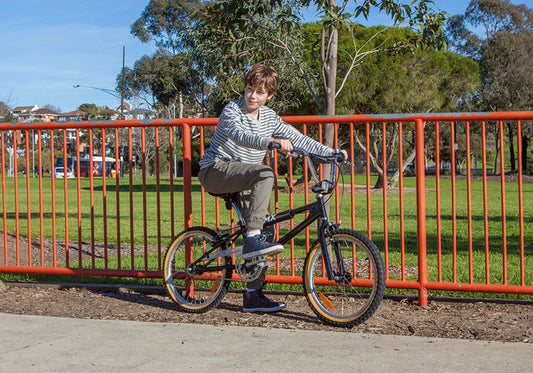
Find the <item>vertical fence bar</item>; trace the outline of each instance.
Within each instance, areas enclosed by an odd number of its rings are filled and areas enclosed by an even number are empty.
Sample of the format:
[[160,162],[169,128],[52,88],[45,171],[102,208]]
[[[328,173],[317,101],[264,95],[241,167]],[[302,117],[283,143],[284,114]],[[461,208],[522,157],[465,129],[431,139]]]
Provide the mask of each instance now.
[[190,131],[190,127],[188,124],[184,124],[182,128],[183,150],[183,168],[184,202],[184,220],[185,228],[192,227],[193,223],[192,210],[192,175],[191,171],[192,161],[191,138]]
[[[175,176],[177,176],[174,172],[175,168],[174,159],[174,134],[173,127],[170,125],[168,129],[169,133],[169,164],[170,192],[169,190],[170,196],[170,204],[171,208],[170,211],[170,215],[171,223],[170,221],[171,236],[172,241],[175,236],[175,214],[174,191],[174,180]],[[203,137],[201,143],[203,147]]]
[[[201,196],[201,205],[202,209],[201,214],[201,221],[202,226],[206,226],[205,202],[205,191],[202,185],[200,187],[201,193],[200,198]],[[204,128],[202,125],[200,128],[200,158],[203,157],[204,151]]]
[[1,147],[0,151],[1,155],[2,177],[2,194],[3,228],[4,250],[4,265],[9,265],[8,258],[8,244],[7,239],[8,241],[7,230],[7,214],[6,207],[7,209],[6,198],[6,187],[5,164],[5,144],[6,146],[5,137],[5,130],[0,131],[1,141]]
[[144,269],[147,270],[148,268],[148,262],[147,231],[147,206],[146,173],[146,131],[145,127],[141,127],[141,137],[142,167],[142,187],[143,209],[143,231],[144,253]]
[[95,209],[94,194],[94,189],[93,156],[93,132],[91,128],[89,130],[89,167],[88,174],[89,172],[90,190],[90,205],[91,227],[91,256],[92,268],[95,268],[95,243],[94,220]]
[[104,240],[104,264],[106,270],[108,267],[108,256],[107,223],[107,174],[106,151],[105,142],[106,144],[106,132],[104,127],[101,131],[102,141],[102,156],[101,154],[102,162],[102,200],[103,218]]
[[472,220],[472,192],[471,169],[471,164],[470,159],[471,155],[470,134],[470,122],[466,121],[465,125],[466,143],[466,153],[467,175],[467,205],[468,227],[468,247],[469,269],[469,283],[474,283],[473,274],[473,243]]
[[[288,176],[289,204],[289,208],[292,209],[294,208],[294,203],[293,172],[293,158],[289,157],[287,161]],[[291,275],[294,276],[294,237],[290,240],[290,244],[291,262],[290,261],[291,268]],[[294,222],[292,218],[289,223],[289,229],[292,230],[294,226]]]
[[415,123],[415,131],[416,171],[416,186],[417,190],[416,194],[417,204],[417,237],[418,259],[419,302],[420,306],[426,306],[428,301],[426,284],[427,282],[427,260],[426,256],[427,252],[426,241],[426,222],[425,187],[425,168],[424,129],[424,123],[421,119],[417,119]]
[[51,153],[51,157],[50,155],[51,161],[51,190],[52,212],[52,226],[53,248],[53,266],[56,267],[57,265],[57,252],[56,231],[56,203],[55,196],[56,198],[55,189],[55,176],[54,163],[55,159],[54,150],[55,152],[54,143],[54,131],[50,129]]
[[442,248],[441,225],[441,206],[440,201],[441,195],[440,174],[441,170],[440,157],[440,122],[436,120],[435,125],[435,132],[436,136],[435,141],[436,146],[435,151],[436,173],[436,218],[437,240],[437,255],[438,277],[438,281],[441,282],[442,280]]
[[82,222],[81,199],[81,171],[80,148],[80,138],[79,129],[76,129],[76,173],[77,195],[77,218],[78,240],[78,267],[81,268],[82,266]]
[[503,126],[503,122],[501,119],[499,122],[499,135],[500,157],[500,163],[501,185],[501,204],[502,226],[502,242],[503,276],[503,284],[507,284],[507,240],[506,217],[506,212],[505,189],[505,174],[504,151]]
[[371,171],[370,160],[370,151],[369,153],[370,145],[370,123],[366,122],[365,132],[366,152],[366,200],[367,204],[366,208],[367,212],[367,232],[368,232],[367,236],[372,240],[371,217],[371,203],[370,180],[370,175]]
[[135,269],[134,252],[135,245],[134,240],[134,224],[133,220],[134,214],[133,191],[133,154],[132,143],[133,145],[132,136],[132,127],[128,127],[128,148],[129,182],[129,205],[130,219],[129,223],[130,227],[130,266],[133,271]]
[[525,285],[525,256],[524,233],[524,219],[523,196],[523,175],[522,144],[522,137],[521,122],[519,119],[517,122],[517,136],[518,168],[518,186],[519,218],[519,232],[520,260],[520,285],[523,286]]
[[490,255],[489,246],[489,238],[488,215],[488,202],[487,179],[487,155],[486,142],[487,138],[486,133],[486,122],[482,121],[481,125],[482,135],[482,156],[483,178],[483,200],[484,222],[485,253],[485,283],[488,284],[490,283],[490,268],[489,253]]
[[68,215],[68,187],[67,172],[68,168],[67,155],[67,148],[66,129],[62,129],[63,141],[63,174],[64,196],[65,226],[65,264],[68,268],[70,260],[69,255],[69,238]]
[[43,198],[43,177],[42,173],[43,169],[42,160],[42,139],[41,132],[40,128],[37,132],[38,136],[38,161],[39,195],[39,217],[40,239],[40,266],[44,268],[44,261],[45,263],[44,254],[44,221]]
[[159,138],[159,127],[154,127],[155,135],[156,169],[155,171],[156,175],[156,203],[157,225],[157,244],[158,266],[158,271],[161,271],[161,207],[160,184],[160,157],[159,153],[160,149]]
[[388,181],[387,174],[387,170],[388,166],[387,161],[387,123],[382,121],[382,147],[383,179],[383,205],[382,203],[383,211],[383,227],[384,249],[384,258],[386,274],[386,279],[389,280],[389,253],[388,230],[388,212],[387,185]]
[[115,185],[116,207],[116,238],[117,236],[116,243],[117,269],[122,269],[121,260],[121,241],[120,218],[121,215],[120,210],[120,179],[122,176],[122,165],[123,159],[119,158],[121,152],[123,155],[123,151],[121,145],[122,141],[121,141],[118,127],[116,127],[114,133],[115,131],[115,140],[114,144],[115,150]]
[[[341,220],[340,215],[339,192],[338,194],[339,186],[336,182],[335,201],[336,222],[340,222]],[[339,124],[338,123],[334,123],[334,142],[333,146],[334,150],[339,148],[338,141],[338,128]],[[336,174],[337,178],[339,181],[340,179],[338,179],[338,174],[337,175]],[[342,185],[341,188],[344,188],[344,185]]]
[[26,156],[25,164],[26,194],[27,198],[26,202],[27,214],[27,222],[28,254],[28,266],[32,266],[32,243],[31,220],[31,202],[30,179],[30,174],[29,157],[30,153],[29,148],[30,138],[29,136],[31,131],[27,130],[25,132],[25,158]]
[[[350,167],[350,186],[351,208],[351,228],[355,230],[355,202],[356,204],[355,195],[355,167]],[[350,141],[349,152],[349,160],[354,166],[355,164],[354,145],[354,141]],[[349,133],[350,139],[354,139],[354,123],[350,121],[349,129]]]
[[[304,173],[304,203],[307,204],[309,203],[309,195],[308,191],[309,183],[309,169],[305,160],[304,161],[303,171]],[[309,252],[310,248],[310,231],[309,227],[306,227],[305,231],[306,239],[306,253]],[[307,137],[307,124],[304,123],[302,129],[302,134]],[[278,236],[279,234],[279,229],[276,229],[277,233]],[[306,216],[307,218],[308,214],[306,211]]]

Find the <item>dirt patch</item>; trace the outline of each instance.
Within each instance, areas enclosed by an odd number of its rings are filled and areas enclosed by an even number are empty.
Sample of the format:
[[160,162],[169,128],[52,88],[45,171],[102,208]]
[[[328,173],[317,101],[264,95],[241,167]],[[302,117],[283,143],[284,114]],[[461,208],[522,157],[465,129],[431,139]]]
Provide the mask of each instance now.
[[218,308],[203,314],[190,314],[177,311],[173,302],[161,290],[145,292],[133,289],[112,289],[73,287],[46,285],[24,285],[6,283],[0,284],[0,312],[18,314],[36,315],[90,319],[108,319],[159,322],[193,323],[217,325],[232,325],[279,328],[399,335],[533,343],[533,322],[532,301],[525,304],[514,304],[479,302],[467,302],[463,303],[430,300],[428,308],[418,306],[416,300],[411,298],[385,299],[374,316],[363,324],[348,330],[331,327],[320,322],[311,310],[303,296],[292,294],[270,294],[271,299],[287,301],[287,310],[273,314],[251,314],[242,312],[242,294],[230,292]]

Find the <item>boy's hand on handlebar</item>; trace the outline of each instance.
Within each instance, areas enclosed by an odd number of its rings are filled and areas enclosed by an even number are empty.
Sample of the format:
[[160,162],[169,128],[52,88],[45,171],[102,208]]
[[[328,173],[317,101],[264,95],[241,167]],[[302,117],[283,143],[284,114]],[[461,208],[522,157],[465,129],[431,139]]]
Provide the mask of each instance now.
[[[293,150],[293,146],[291,142],[289,140],[285,139],[270,138],[268,141],[269,149],[276,148],[285,153],[291,153]],[[279,146],[273,146],[274,144],[275,143],[279,144]]]
[[333,155],[338,154],[340,154],[341,155],[343,159],[341,160],[346,161],[348,161],[348,152],[345,150],[343,149],[339,151],[335,151],[334,150]]

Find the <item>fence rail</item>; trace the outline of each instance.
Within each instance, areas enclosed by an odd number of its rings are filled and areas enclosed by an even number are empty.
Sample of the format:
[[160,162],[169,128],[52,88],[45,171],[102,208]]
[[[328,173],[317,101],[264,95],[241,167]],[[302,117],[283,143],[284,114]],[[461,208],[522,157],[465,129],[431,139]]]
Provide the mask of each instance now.
[[[525,175],[528,138],[523,136],[532,124],[533,112],[499,112],[495,113],[467,113],[363,116],[301,116],[284,118],[287,122],[320,141],[323,126],[334,126],[335,147],[347,148],[356,167],[350,171],[332,202],[330,211],[343,225],[367,233],[382,251],[387,271],[387,287],[409,289],[418,292],[421,304],[426,304],[429,290],[533,294],[533,259],[530,250],[533,239],[533,184],[525,182],[532,178]],[[205,194],[193,175],[217,118],[195,119],[135,121],[0,124],[2,175],[0,254],[0,272],[160,278],[163,251],[178,231],[193,225],[205,225],[221,229],[232,226],[233,215],[220,207],[218,200]],[[278,173],[271,209],[279,211],[308,201],[306,170],[292,160],[275,157],[272,165]],[[301,283],[302,260],[314,234],[308,230],[301,238],[294,238],[278,260],[267,280],[282,283]],[[65,167],[72,166],[75,177],[55,177],[54,167],[61,158]],[[95,168],[99,159],[104,171],[95,171],[82,178],[82,159]],[[376,190],[380,172],[383,187]]]

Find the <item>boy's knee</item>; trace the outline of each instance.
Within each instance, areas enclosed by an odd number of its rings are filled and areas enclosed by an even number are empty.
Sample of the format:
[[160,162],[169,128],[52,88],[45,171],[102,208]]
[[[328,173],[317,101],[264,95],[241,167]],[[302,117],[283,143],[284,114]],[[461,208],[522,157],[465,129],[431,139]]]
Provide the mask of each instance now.
[[261,168],[259,174],[260,179],[265,179],[265,180],[269,179],[273,181],[275,176],[273,171],[272,168],[268,167],[269,166],[265,166]]

